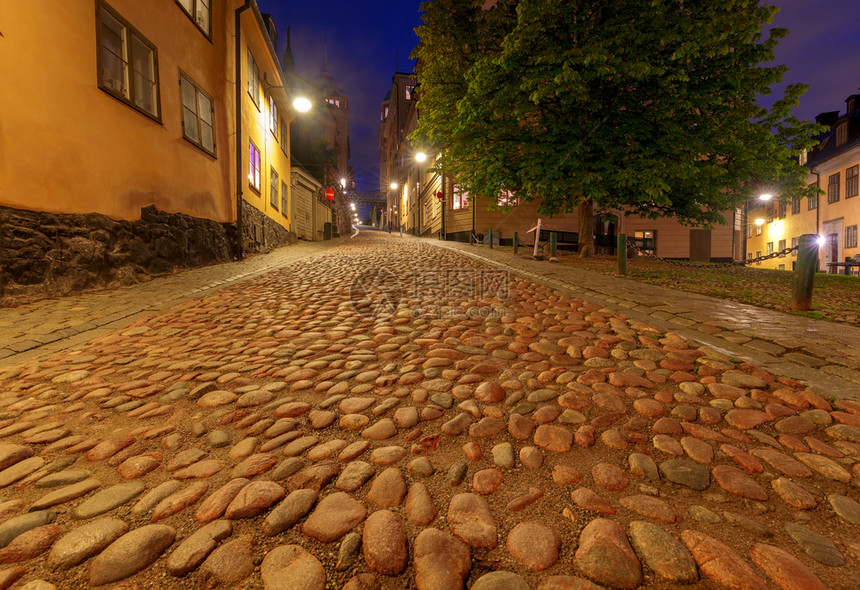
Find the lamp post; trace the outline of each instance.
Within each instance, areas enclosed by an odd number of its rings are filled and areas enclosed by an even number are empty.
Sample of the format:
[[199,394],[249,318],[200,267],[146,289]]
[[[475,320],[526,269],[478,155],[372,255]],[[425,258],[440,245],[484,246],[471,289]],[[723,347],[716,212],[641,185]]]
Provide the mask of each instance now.
[[[394,222],[394,215],[397,210],[396,204],[394,204],[389,210],[389,222],[388,220],[389,228],[389,233],[391,233],[392,226]],[[399,187],[398,183],[392,181],[389,186],[392,191],[396,191]],[[395,197],[395,203],[396,203],[396,196]]]

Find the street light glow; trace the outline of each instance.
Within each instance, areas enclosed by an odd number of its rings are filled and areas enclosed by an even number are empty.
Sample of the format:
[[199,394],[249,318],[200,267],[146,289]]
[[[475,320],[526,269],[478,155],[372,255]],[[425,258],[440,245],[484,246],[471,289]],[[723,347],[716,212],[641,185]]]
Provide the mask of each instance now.
[[816,241],[819,247],[825,246],[826,240],[824,236],[819,236]]
[[397,182],[391,182],[390,187],[390,189],[395,190],[396,190],[400,187],[399,186]]
[[759,218],[755,219],[755,224],[758,226],[762,226],[764,223],[764,219],[762,218]]
[[346,178],[341,178],[340,181],[341,186],[344,188],[346,187]]
[[424,162],[427,158],[427,154],[426,153],[422,151],[415,154],[415,160],[420,163]]
[[772,199],[773,195],[769,193],[765,193],[758,196],[759,200],[764,201],[768,201]]
[[301,96],[295,98],[292,104],[296,111],[304,113],[309,111],[311,109],[312,105],[311,101],[308,98]]
[[354,211],[356,210],[356,206],[355,203],[351,203],[350,206],[350,208]]

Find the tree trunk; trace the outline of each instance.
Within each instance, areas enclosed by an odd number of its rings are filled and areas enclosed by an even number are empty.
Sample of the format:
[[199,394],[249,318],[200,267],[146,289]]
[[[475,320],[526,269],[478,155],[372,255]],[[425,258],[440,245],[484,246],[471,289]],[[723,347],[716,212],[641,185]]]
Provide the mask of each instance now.
[[593,212],[593,202],[590,200],[584,200],[579,202],[578,209],[579,218],[578,225],[578,232],[579,254],[580,258],[588,258],[593,257],[594,253]]

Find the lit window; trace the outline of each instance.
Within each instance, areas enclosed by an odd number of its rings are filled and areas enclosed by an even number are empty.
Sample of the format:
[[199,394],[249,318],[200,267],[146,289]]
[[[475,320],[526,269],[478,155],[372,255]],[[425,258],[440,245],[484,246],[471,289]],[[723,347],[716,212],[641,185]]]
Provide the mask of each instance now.
[[844,248],[856,248],[858,243],[858,227],[859,226],[855,225],[845,227],[845,241]]
[[406,100],[412,100],[413,90],[414,92],[414,86],[408,86],[408,84],[405,88],[405,96]]
[[158,101],[158,92],[157,57],[155,47],[116,13],[105,5],[101,3],[97,14],[99,40],[98,65],[100,74],[99,87],[126,103],[158,120],[160,116]]
[[180,5],[186,13],[201,31],[208,37],[211,35],[211,13],[210,4],[211,0],[178,0]]
[[827,196],[828,203],[838,202],[840,198],[839,192],[840,186],[840,176],[839,172],[834,174],[830,175],[828,179]]
[[858,170],[860,166],[855,165],[846,169],[846,183],[845,198],[851,198],[858,195]]
[[215,151],[214,116],[214,103],[211,97],[203,91],[183,73],[180,73],[180,89],[182,105],[183,136],[188,140],[214,155]]
[[279,185],[280,183],[278,174],[274,168],[271,168],[270,173],[270,203],[273,208],[277,209],[279,205]]
[[260,86],[259,68],[249,48],[248,53],[248,91],[254,103],[259,107],[260,101],[260,94],[259,90]]
[[656,230],[635,230],[633,237],[634,243],[640,250],[654,254],[656,253]]
[[468,193],[462,190],[455,184],[453,187],[452,203],[451,208],[454,209],[463,209],[469,207]]
[[269,97],[269,126],[270,130],[277,139],[278,133],[278,109],[273,96],[271,94]]
[[252,141],[249,141],[249,182],[251,186],[259,192],[260,188],[260,178],[261,156],[259,150]]
[[503,191],[498,199],[498,204],[501,206],[508,206],[515,207],[519,206],[519,199],[514,195],[512,191]]
[[762,225],[756,224],[755,225],[755,234],[756,236],[760,236],[762,233]]

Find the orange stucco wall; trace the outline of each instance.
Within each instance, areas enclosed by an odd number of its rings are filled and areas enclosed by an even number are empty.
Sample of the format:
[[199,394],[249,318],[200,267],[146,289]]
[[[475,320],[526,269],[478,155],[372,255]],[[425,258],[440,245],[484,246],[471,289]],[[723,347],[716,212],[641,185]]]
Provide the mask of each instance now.
[[[232,115],[231,86],[224,81],[228,39],[216,31],[225,31],[225,18],[232,18],[232,8],[221,2],[213,3],[211,42],[173,0],[111,0],[108,4],[157,48],[161,122],[155,121],[98,87],[96,0],[29,0],[0,3],[0,80],[0,200],[0,204],[18,208],[59,213],[101,212],[115,219],[138,219],[141,207],[153,204],[159,209],[222,221],[236,220],[232,197],[229,140]],[[180,106],[179,77],[180,68],[215,100],[216,154],[215,158],[183,138]]]

